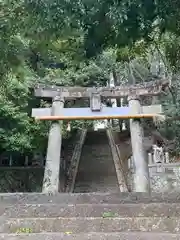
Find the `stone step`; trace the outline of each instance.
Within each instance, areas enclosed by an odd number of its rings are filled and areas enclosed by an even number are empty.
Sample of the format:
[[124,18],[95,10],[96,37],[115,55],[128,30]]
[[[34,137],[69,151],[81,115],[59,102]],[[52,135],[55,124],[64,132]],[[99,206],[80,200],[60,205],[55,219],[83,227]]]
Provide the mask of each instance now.
[[107,136],[100,136],[102,137],[96,136],[98,137],[94,136],[96,137],[89,138],[85,140],[84,144],[87,146],[95,146],[93,147],[97,146],[95,147],[100,146],[102,146],[104,143],[104,145],[109,143],[108,142]]
[[72,218],[7,218],[1,219],[0,229],[0,233],[15,233],[23,229],[30,229],[30,231],[34,233],[43,232],[71,232],[76,233],[99,232],[138,232],[136,231],[145,232],[159,232],[180,233],[180,217],[139,217],[127,218],[123,217],[105,218],[77,218]]
[[[104,148],[106,147],[110,147],[108,143],[106,144],[99,144],[98,146],[96,145],[88,145],[84,144],[84,148],[88,150],[91,150],[96,152],[98,149],[103,151],[104,150],[108,150]],[[105,151],[104,151],[105,153],[107,152]],[[99,152],[100,154],[100,151]]]
[[85,140],[85,145],[100,145],[108,143],[108,139],[107,136],[106,131],[102,132],[88,132]]
[[90,181],[95,180],[95,181],[99,179],[99,181],[102,180],[110,178],[110,179],[114,177],[116,177],[116,173],[112,170],[114,170],[113,167],[112,167],[108,169],[98,169],[94,167],[93,172],[88,172],[89,168],[85,169],[82,167],[81,167],[78,172],[78,177],[80,178],[84,178],[85,175],[85,181],[89,181],[90,179]]
[[165,202],[176,203],[180,203],[180,193],[176,192],[168,193],[170,194],[154,193],[150,194],[146,193],[130,193],[126,192],[116,193],[111,193],[105,192],[107,193],[61,193],[54,195],[38,193],[0,193],[0,204],[10,204],[31,203],[38,204],[49,203],[67,204],[65,203],[72,204],[84,204],[89,203],[93,204],[104,203],[114,204],[125,203],[148,203],[152,202],[156,203]]
[[81,174],[81,178],[80,176],[77,177],[76,182],[74,188],[74,192],[76,193],[80,193],[97,192],[111,192],[113,193],[118,191],[119,189],[116,176],[112,177],[104,177],[104,179],[99,179],[91,177],[91,179],[84,179]]
[[84,144],[85,147],[94,149],[98,148],[102,149],[104,145],[105,146],[109,146],[109,144],[107,136],[103,137],[103,142],[101,142],[101,141],[96,144],[95,142],[98,140],[93,138],[92,141],[92,142],[85,141]]
[[79,204],[75,205],[59,204],[54,204],[48,203],[50,204],[27,204],[9,205],[11,206],[4,205],[0,205],[0,214],[9,218],[28,218],[32,217],[36,218],[41,217],[48,217],[52,218],[59,217],[63,218],[63,217],[67,218],[76,217],[100,217],[104,218],[111,217],[111,218],[118,217],[176,217],[180,216],[180,204],[164,203],[137,204],[92,204]]
[[100,150],[96,150],[98,151],[96,153],[92,153],[91,150],[83,150],[81,158],[81,161],[86,161],[88,166],[91,163],[93,163],[93,165],[97,164],[96,165],[100,162],[102,164],[110,162],[112,163],[112,155],[109,149],[107,153],[100,154]]
[[94,192],[101,193],[99,192],[103,193],[107,191],[108,189],[108,191],[113,193],[117,191],[118,187],[118,185],[117,184],[112,186],[110,185],[106,186],[100,185],[99,184],[97,188],[97,183],[95,187],[95,185],[85,185],[87,186],[83,185],[84,186],[80,185],[76,185],[74,191],[72,192],[77,193],[85,193]]
[[109,233],[83,233],[79,234],[63,233],[44,233],[28,234],[30,235],[24,234],[19,235],[13,234],[0,234],[0,240],[89,240],[139,240],[178,240],[180,239],[180,235],[179,234],[159,233],[141,232],[127,233],[118,233],[113,232]]
[[[104,185],[104,189],[106,186],[106,185],[116,186],[117,182],[117,178],[115,174],[113,174],[110,172],[104,175],[104,173],[103,172],[101,176],[98,176],[98,172],[96,176],[94,175],[89,174],[88,172],[83,172],[85,173],[79,172],[78,175],[76,185],[82,184],[83,185],[91,185],[96,184],[97,188],[99,184],[100,185]],[[99,171],[99,175],[101,174]],[[106,193],[108,191],[107,189]],[[117,190],[116,191],[117,193]]]
[[[84,148],[83,150],[84,154],[84,156],[82,155],[83,158],[91,160],[92,159],[99,159],[108,158],[112,158],[112,155],[109,149],[104,150],[96,149],[96,151],[91,151],[93,150],[89,149]],[[107,148],[106,146],[105,148]]]
[[[88,167],[93,167],[91,168],[97,169],[97,167],[101,166],[103,167],[107,167],[107,166],[112,168],[111,166],[114,164],[112,158],[112,156],[111,155],[107,156],[96,156],[98,157],[91,155],[93,156],[86,156],[88,157],[82,156],[81,161],[84,162],[80,164],[86,169]],[[95,167],[96,165],[96,168]]]

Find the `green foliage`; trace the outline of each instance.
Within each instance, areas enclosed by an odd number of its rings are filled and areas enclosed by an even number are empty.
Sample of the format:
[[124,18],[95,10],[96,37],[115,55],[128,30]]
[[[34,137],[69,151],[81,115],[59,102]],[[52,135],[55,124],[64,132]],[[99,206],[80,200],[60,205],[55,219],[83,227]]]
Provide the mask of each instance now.
[[26,233],[27,234],[31,233],[34,231],[30,228],[19,228],[16,232],[16,234]]
[[[22,84],[15,79],[12,78],[11,81],[7,82],[6,86],[1,88],[0,97],[1,95],[0,102],[0,117],[1,121],[0,130],[0,146],[1,150],[12,151],[17,151],[22,152],[27,151],[31,151],[31,149],[36,147],[39,139],[42,138],[41,141],[45,137],[45,133],[43,130],[43,134],[41,134],[42,126],[43,125],[33,124],[33,120],[30,118],[28,114],[31,111],[28,107],[29,94],[29,90],[26,85]],[[39,144],[40,147],[40,141]],[[46,130],[47,132],[47,127]]]
[[105,218],[113,218],[118,217],[118,214],[117,213],[109,212],[103,212],[102,217]]
[[[95,1],[91,0],[60,1],[24,0],[17,1],[12,0],[8,1],[1,1],[0,6],[0,82],[0,149],[8,151],[30,152],[37,147],[44,149],[46,145],[49,123],[36,122],[30,118],[31,108],[43,104],[33,99],[29,86],[39,81],[50,84],[54,83],[62,85],[103,86],[108,82],[110,73],[117,77],[117,84],[142,82],[149,79],[150,69],[152,62],[164,62],[167,71],[177,75],[179,68],[179,51],[180,7],[178,1],[171,1],[135,0],[131,1],[125,0],[120,1],[104,0]],[[167,109],[172,109],[171,115],[178,114],[177,106],[173,105],[171,95],[164,99],[168,105]],[[85,124],[80,121],[73,121],[72,128],[82,128]],[[58,63],[61,67],[53,70],[50,65]],[[68,135],[66,131],[66,124],[63,124],[64,136]],[[177,93],[175,98],[178,105],[179,94]],[[86,126],[92,126],[92,122],[87,122]],[[176,129],[179,133],[179,127],[176,122]],[[177,81],[172,81],[176,88]]]

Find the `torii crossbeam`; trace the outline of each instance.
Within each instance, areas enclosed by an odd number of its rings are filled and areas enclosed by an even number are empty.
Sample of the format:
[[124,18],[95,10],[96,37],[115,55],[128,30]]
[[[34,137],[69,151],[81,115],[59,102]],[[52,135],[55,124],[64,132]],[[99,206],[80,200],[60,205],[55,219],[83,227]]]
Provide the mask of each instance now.
[[129,95],[146,96],[159,95],[169,84],[169,80],[163,79],[165,80],[159,80],[148,82],[142,83],[144,84],[128,85],[124,85],[111,88],[109,87],[100,87],[96,88],[90,87],[80,87],[76,86],[72,87],[68,87],[52,85],[38,84],[34,87],[34,93],[36,97],[38,97],[46,99],[51,99],[62,94],[63,92],[63,96],[65,99],[84,98],[89,98],[91,93],[91,92],[95,91],[102,95],[101,96],[101,97],[108,98],[121,98],[131,96]]
[[150,106],[142,106],[142,112],[138,114],[134,114],[132,110],[128,107],[118,107],[114,108],[108,107],[102,107],[102,109],[98,112],[94,112],[89,108],[62,108],[61,113],[61,115],[52,115],[52,108],[42,108],[32,109],[32,117],[35,117],[35,119],[40,120],[93,120],[114,119],[128,119],[147,118],[151,118],[157,116],[162,113],[162,109],[161,105],[152,105]]

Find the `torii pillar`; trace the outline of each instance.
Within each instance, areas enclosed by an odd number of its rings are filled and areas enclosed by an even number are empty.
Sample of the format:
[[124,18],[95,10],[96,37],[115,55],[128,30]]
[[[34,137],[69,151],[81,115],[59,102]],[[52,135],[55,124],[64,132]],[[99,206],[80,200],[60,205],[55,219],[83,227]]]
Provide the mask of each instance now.
[[[146,159],[145,155],[145,151],[143,145],[143,137],[144,135],[142,126],[141,121],[140,119],[130,119],[130,124],[131,140],[133,156],[134,168],[134,173],[135,171],[134,178],[134,191],[137,192],[149,192],[150,190],[150,182],[149,177],[148,162]],[[140,100],[138,96],[131,96],[129,97],[128,98],[129,106],[131,110],[131,113],[136,114],[140,114],[141,112],[141,107]]]
[[[58,121],[53,121],[52,125],[51,125],[49,133],[48,144],[45,169],[44,175],[42,192],[45,193],[49,193],[54,194],[58,193],[59,188],[60,170],[61,147],[62,141],[62,134],[61,123]],[[64,100],[62,97],[58,96],[53,99],[52,107],[51,112],[52,110],[52,116],[55,115],[61,115],[61,111],[64,106]]]

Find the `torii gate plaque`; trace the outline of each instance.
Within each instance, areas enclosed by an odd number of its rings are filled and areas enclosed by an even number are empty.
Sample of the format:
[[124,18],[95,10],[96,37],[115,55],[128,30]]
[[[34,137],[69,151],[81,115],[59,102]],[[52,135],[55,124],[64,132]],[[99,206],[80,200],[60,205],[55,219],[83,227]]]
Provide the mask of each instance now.
[[[60,159],[61,143],[62,139],[61,132],[61,127],[57,120],[95,119],[110,119],[115,118],[130,119],[131,140],[132,144],[135,172],[135,178],[134,180],[136,192],[149,192],[149,182],[148,163],[146,162],[145,153],[143,147],[143,130],[141,124],[140,118],[150,118],[162,113],[161,105],[141,106],[139,98],[140,95],[157,95],[161,92],[162,86],[166,85],[167,81],[157,84],[149,85],[144,87],[137,85],[130,89],[127,87],[117,87],[112,89],[108,88],[99,88],[95,90],[92,88],[72,87],[68,88],[53,86],[46,86],[38,85],[35,89],[35,96],[43,98],[49,98],[53,99],[52,108],[46,108],[32,109],[32,117],[42,120],[54,120],[50,129],[49,136],[45,171],[44,175],[43,188],[44,193],[50,192],[53,193],[57,193],[59,188]],[[100,101],[101,97],[114,98],[129,96],[129,107],[119,107],[115,108],[107,107],[101,107],[101,103]],[[91,98],[91,104],[90,108],[64,108],[64,101],[67,99],[73,99],[75,98]],[[96,92],[93,97],[93,92]]]

